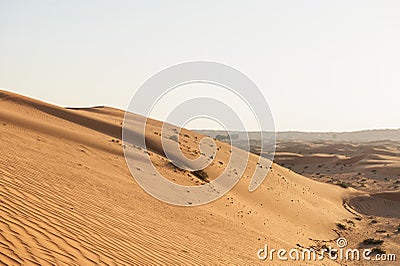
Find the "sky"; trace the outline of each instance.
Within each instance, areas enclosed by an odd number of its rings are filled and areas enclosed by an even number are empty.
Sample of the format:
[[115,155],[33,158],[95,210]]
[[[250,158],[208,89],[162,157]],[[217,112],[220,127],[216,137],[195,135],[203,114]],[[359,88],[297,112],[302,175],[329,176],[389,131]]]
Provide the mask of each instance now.
[[[277,130],[326,131],[349,131],[365,129],[400,128],[399,100],[400,96],[400,1],[351,1],[108,1],[18,1],[0,0],[0,88],[29,96],[62,106],[70,107],[104,105],[126,109],[135,91],[152,75],[172,65],[197,60],[219,62],[230,66],[247,75],[258,87],[266,99],[272,112]],[[200,121],[194,127],[213,127],[206,121]],[[163,115],[161,111],[153,116],[160,119]],[[177,104],[172,100],[166,106]]]

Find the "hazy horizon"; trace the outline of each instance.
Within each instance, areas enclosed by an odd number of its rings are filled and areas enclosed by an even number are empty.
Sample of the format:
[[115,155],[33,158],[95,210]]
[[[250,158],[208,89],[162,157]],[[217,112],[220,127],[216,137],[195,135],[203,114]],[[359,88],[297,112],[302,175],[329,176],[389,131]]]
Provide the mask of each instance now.
[[[400,20],[400,1],[338,1],[332,2],[310,1],[261,1],[248,5],[230,1],[193,3],[177,1],[164,2],[154,1],[70,1],[66,2],[46,1],[0,1],[0,88],[66,107],[81,107],[104,105],[126,110],[132,95],[137,88],[152,75],[169,66],[193,60],[206,60],[224,63],[244,72],[257,84],[267,100],[273,113],[277,131],[328,132],[346,132],[379,129],[400,129],[400,114],[397,107],[400,96]],[[162,108],[152,116],[161,120],[166,109]],[[197,125],[207,129],[210,125],[201,120]]]
[[[321,130],[317,129],[313,130],[301,129],[293,129],[277,130],[274,132],[281,133],[293,132],[306,133],[350,133],[366,131],[394,130],[400,130],[400,125],[399,127],[375,128],[363,128],[359,129],[339,130]],[[109,107],[119,109],[125,111],[126,110],[117,106],[113,106],[105,104],[94,104],[82,106],[83,105],[73,106],[64,106],[57,103],[40,99],[32,95],[23,94],[18,91],[12,90],[5,88],[0,88],[2,90],[8,91],[39,100],[66,108],[88,108],[105,107]],[[208,130],[213,131],[219,131],[223,129],[214,127],[210,126],[210,127],[201,128],[195,127],[185,127],[191,130],[198,131],[204,130],[204,131]],[[257,130],[250,130],[246,132],[257,132]],[[157,119],[156,117],[152,117],[150,118]],[[239,130],[232,130],[235,131],[241,131]]]

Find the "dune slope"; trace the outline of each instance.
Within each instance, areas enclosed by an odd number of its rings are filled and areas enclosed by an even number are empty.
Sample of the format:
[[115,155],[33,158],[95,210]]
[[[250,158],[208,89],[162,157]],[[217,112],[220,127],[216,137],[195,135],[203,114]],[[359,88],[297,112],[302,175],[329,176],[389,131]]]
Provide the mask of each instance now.
[[[178,207],[166,204],[153,198],[142,190],[131,176],[124,158],[121,137],[121,126],[124,112],[113,108],[101,107],[81,109],[66,109],[8,92],[0,91],[0,133],[1,139],[0,178],[0,261],[10,265],[19,264],[145,264],[164,263],[187,264],[221,264],[232,263],[245,265],[258,263],[257,250],[267,244],[279,248],[307,247],[323,241],[332,241],[340,235],[335,229],[335,223],[355,217],[343,207],[343,201],[352,192],[333,185],[319,183],[301,176],[275,164],[262,185],[251,194],[248,190],[251,172],[257,167],[258,157],[250,154],[248,169],[235,188],[218,200],[200,207]],[[198,185],[203,182],[196,177],[169,167],[168,161],[160,151],[154,139],[149,154],[162,172],[177,183]],[[196,142],[202,135],[185,130],[188,139],[185,143],[187,150],[196,150]],[[219,142],[221,149],[216,160],[226,163],[230,146]],[[159,131],[161,123],[152,120],[149,139],[156,138],[154,132]],[[210,177],[222,170],[219,162],[207,169]],[[335,262],[325,261],[329,265]]]

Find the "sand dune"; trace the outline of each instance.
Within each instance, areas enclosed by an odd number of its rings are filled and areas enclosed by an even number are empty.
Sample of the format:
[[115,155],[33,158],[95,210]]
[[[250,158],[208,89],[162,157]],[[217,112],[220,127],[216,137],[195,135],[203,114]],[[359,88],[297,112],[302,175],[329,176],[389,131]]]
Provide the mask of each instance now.
[[[12,93],[0,91],[0,134],[1,138],[0,175],[0,261],[8,265],[27,264],[51,265],[56,264],[116,264],[121,265],[144,264],[259,264],[256,251],[266,244],[278,248],[317,247],[324,243],[333,243],[337,237],[344,235],[357,246],[359,242],[359,231],[365,236],[369,233],[365,219],[361,221],[354,219],[357,211],[361,212],[350,199],[365,196],[365,193],[318,182],[304,177],[276,164],[272,164],[272,170],[261,186],[251,194],[248,190],[249,177],[256,167],[259,157],[252,153],[245,174],[233,190],[214,202],[200,207],[178,207],[166,204],[145,193],[132,178],[125,162],[121,137],[121,126],[124,112],[113,108],[103,107],[76,109],[67,109],[48,104]],[[148,129],[149,150],[139,152],[148,152],[156,167],[172,181],[183,184],[199,185],[204,181],[195,176],[171,167],[159,144],[160,122],[151,120]],[[224,143],[217,142],[220,148],[213,164],[206,170],[211,179],[220,172],[227,163],[230,146]],[[182,146],[182,151],[188,156],[195,156],[202,135],[184,129],[181,134],[188,135]],[[345,223],[350,220],[355,224],[354,229],[345,231],[337,230],[337,223]],[[354,214],[343,206],[343,202],[349,200],[354,209]],[[392,243],[387,245],[388,249],[398,249],[398,245]],[[326,265],[337,265],[335,261],[325,260]],[[307,262],[317,265],[321,262]]]
[[361,213],[378,216],[394,218],[400,218],[400,192],[388,192],[384,193],[380,193],[369,195],[357,197],[351,199],[350,204],[354,209]]
[[361,142],[357,143],[353,142],[323,141],[286,141],[282,140],[278,144],[275,161],[280,164],[291,169],[296,172],[319,181],[334,183],[343,182],[347,183],[356,189],[372,193],[377,193],[383,191],[396,191],[400,189],[400,143],[396,141],[387,140],[368,142]]
[[[344,182],[359,190],[374,193],[385,191],[395,191],[400,189],[400,130],[368,130],[367,131],[336,133],[288,132],[277,132],[277,143],[274,161],[279,164],[300,174],[319,181],[336,184]],[[251,146],[250,151],[256,154],[260,154],[261,139],[258,132],[249,132]],[[245,132],[234,132],[232,139],[233,145],[242,148],[246,145]],[[211,136],[226,135],[227,132],[204,130],[198,131]],[[264,157],[269,157],[268,152]]]

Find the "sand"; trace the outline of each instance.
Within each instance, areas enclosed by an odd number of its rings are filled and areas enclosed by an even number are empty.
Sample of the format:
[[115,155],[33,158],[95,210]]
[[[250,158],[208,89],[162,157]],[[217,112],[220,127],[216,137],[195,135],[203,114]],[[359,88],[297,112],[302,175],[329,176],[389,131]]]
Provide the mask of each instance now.
[[345,183],[359,190],[371,193],[378,193],[384,191],[400,191],[400,142],[393,140],[367,141],[340,141],[330,140],[331,141],[304,140],[300,139],[296,141],[286,140],[280,140],[275,158],[276,162],[294,171],[303,175],[319,181],[336,184]]
[[[137,264],[234,264],[239,265],[262,264],[275,265],[280,261],[262,262],[257,257],[257,250],[267,244],[272,247],[289,249],[314,246],[318,248],[324,243],[332,243],[340,236],[345,236],[352,245],[357,245],[365,238],[375,233],[370,225],[371,215],[368,210],[364,215],[358,207],[360,197],[367,197],[368,193],[315,181],[275,164],[265,180],[257,190],[251,193],[248,189],[251,174],[257,166],[259,157],[251,153],[246,172],[236,186],[220,199],[206,205],[197,207],[177,207],[157,200],[142,190],[131,175],[124,159],[121,132],[123,111],[107,107],[76,109],[66,109],[5,91],[0,91],[0,131],[1,141],[0,176],[0,261],[8,265],[29,264],[49,265],[54,264],[77,264],[81,265],[100,264],[132,265]],[[148,139],[150,144],[149,153],[152,160],[162,172],[175,182],[188,185],[199,185],[205,182],[197,177],[170,167],[159,145],[160,122],[152,120],[149,125]],[[224,143],[216,142],[221,147],[213,165],[206,169],[211,180],[227,163],[230,146]],[[187,137],[182,149],[188,156],[198,148],[198,142],[202,135],[183,129]],[[389,251],[398,251],[400,242],[397,234],[389,232],[384,248]],[[354,225],[347,230],[339,230],[336,224],[352,221]],[[374,202],[383,208],[390,198],[384,195]],[[324,260],[324,265],[338,265],[335,261]],[[382,217],[374,226],[391,219]],[[320,261],[307,263],[320,265]]]

